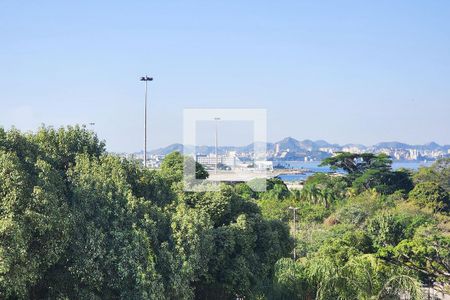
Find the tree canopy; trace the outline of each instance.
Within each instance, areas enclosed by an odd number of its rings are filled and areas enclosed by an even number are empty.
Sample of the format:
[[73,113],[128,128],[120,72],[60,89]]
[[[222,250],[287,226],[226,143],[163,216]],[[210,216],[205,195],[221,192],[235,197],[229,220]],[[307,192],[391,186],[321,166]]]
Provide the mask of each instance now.
[[[256,192],[244,184],[222,184],[218,191],[186,192],[182,187],[183,171],[186,166],[195,168],[195,178],[202,179],[209,177],[207,171],[192,159],[177,152],[167,155],[159,170],[145,169],[140,162],[107,153],[103,142],[91,131],[77,126],[57,129],[42,126],[36,133],[22,133],[14,129],[7,131],[0,129],[0,299],[231,299],[239,296],[248,299],[395,299],[406,295],[411,299],[422,299],[424,284],[448,293],[450,278],[449,246],[450,228],[448,181],[448,160],[441,160],[431,167],[413,173],[403,170],[392,171],[390,159],[383,155],[342,153],[322,163],[344,170],[341,174],[315,174],[307,179],[302,190],[293,192],[279,178],[268,180],[266,192]],[[297,214],[293,223],[292,208]]]
[[359,193],[365,190],[374,189],[383,194],[391,194],[397,191],[401,191],[407,194],[413,187],[411,176],[407,170],[392,170],[392,160],[385,154],[362,153],[360,154],[341,152],[334,156],[327,158],[322,161],[321,166],[329,166],[334,170],[342,169],[347,174],[346,178],[356,192]]
[[[187,193],[176,187],[181,180],[184,163],[193,163],[178,153],[168,155],[159,171],[145,169],[138,163],[105,152],[105,146],[94,133],[82,127],[72,127],[57,129],[42,127],[35,133],[22,133],[16,130],[0,131],[0,298],[13,299],[19,298],[116,299],[189,299],[203,297],[227,298],[238,293],[249,295],[263,289],[263,282],[270,282],[276,260],[289,254],[291,242],[287,225],[279,221],[264,219],[257,205],[248,199],[243,198],[232,186],[222,186],[219,192]],[[209,175],[200,165],[196,165],[197,178],[205,178]]]

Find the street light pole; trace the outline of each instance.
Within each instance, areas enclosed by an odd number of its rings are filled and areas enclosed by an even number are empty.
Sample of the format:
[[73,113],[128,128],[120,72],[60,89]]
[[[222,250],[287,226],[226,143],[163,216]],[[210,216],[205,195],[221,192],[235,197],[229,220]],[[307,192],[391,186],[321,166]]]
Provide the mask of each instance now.
[[214,118],[215,122],[215,172],[217,175],[218,163],[218,121],[221,119],[218,117],[216,117]]
[[144,76],[139,80],[145,82],[145,99],[144,118],[144,167],[148,166],[147,165],[147,99],[148,87],[147,85],[148,81],[152,81],[153,79],[152,77]]
[[[294,241],[295,243],[297,230],[296,221],[297,221],[296,216],[296,211],[300,208],[296,207],[293,207],[292,206],[288,207],[289,210],[293,210],[293,214],[294,228],[293,232],[294,236]],[[294,245],[293,255],[294,257],[294,262],[296,259],[296,245]]]

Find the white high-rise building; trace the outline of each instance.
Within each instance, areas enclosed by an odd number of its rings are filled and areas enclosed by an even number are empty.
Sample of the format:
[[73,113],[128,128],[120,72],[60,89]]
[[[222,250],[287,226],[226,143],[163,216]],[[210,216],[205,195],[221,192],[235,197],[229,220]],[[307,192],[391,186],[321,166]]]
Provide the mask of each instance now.
[[280,150],[280,146],[277,142],[277,144],[275,144],[275,153],[276,155],[279,154]]

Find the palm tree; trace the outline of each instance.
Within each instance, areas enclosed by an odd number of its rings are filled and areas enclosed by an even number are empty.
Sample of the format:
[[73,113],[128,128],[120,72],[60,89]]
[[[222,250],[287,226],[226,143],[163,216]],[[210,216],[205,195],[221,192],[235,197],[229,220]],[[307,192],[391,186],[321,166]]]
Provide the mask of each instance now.
[[311,192],[310,197],[311,197],[310,201],[315,204],[318,204],[319,199],[320,201],[320,197],[321,193],[320,190],[317,186],[316,184],[312,184],[311,187],[310,194]]
[[306,201],[311,201],[311,185],[307,184],[308,185],[305,185],[301,191],[301,198]]
[[321,191],[322,200],[324,204],[325,208],[328,208],[331,203],[335,200],[335,196],[333,190],[332,190],[328,188],[323,188]]
[[423,290],[419,282],[414,278],[407,275],[397,275],[390,278],[385,284],[379,293],[376,299],[391,299],[397,297],[401,295],[408,295],[408,299],[413,300],[417,300],[424,299],[424,295]]

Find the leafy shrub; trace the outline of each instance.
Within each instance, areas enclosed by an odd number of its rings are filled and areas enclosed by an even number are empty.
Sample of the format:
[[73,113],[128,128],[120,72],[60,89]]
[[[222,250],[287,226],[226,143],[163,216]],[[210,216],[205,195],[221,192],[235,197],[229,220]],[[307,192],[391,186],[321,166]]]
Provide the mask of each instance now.
[[450,207],[450,198],[449,193],[436,183],[432,182],[422,182],[417,184],[414,188],[409,194],[409,200],[415,203],[421,207],[425,207],[430,208],[435,212],[440,211],[449,211]]

